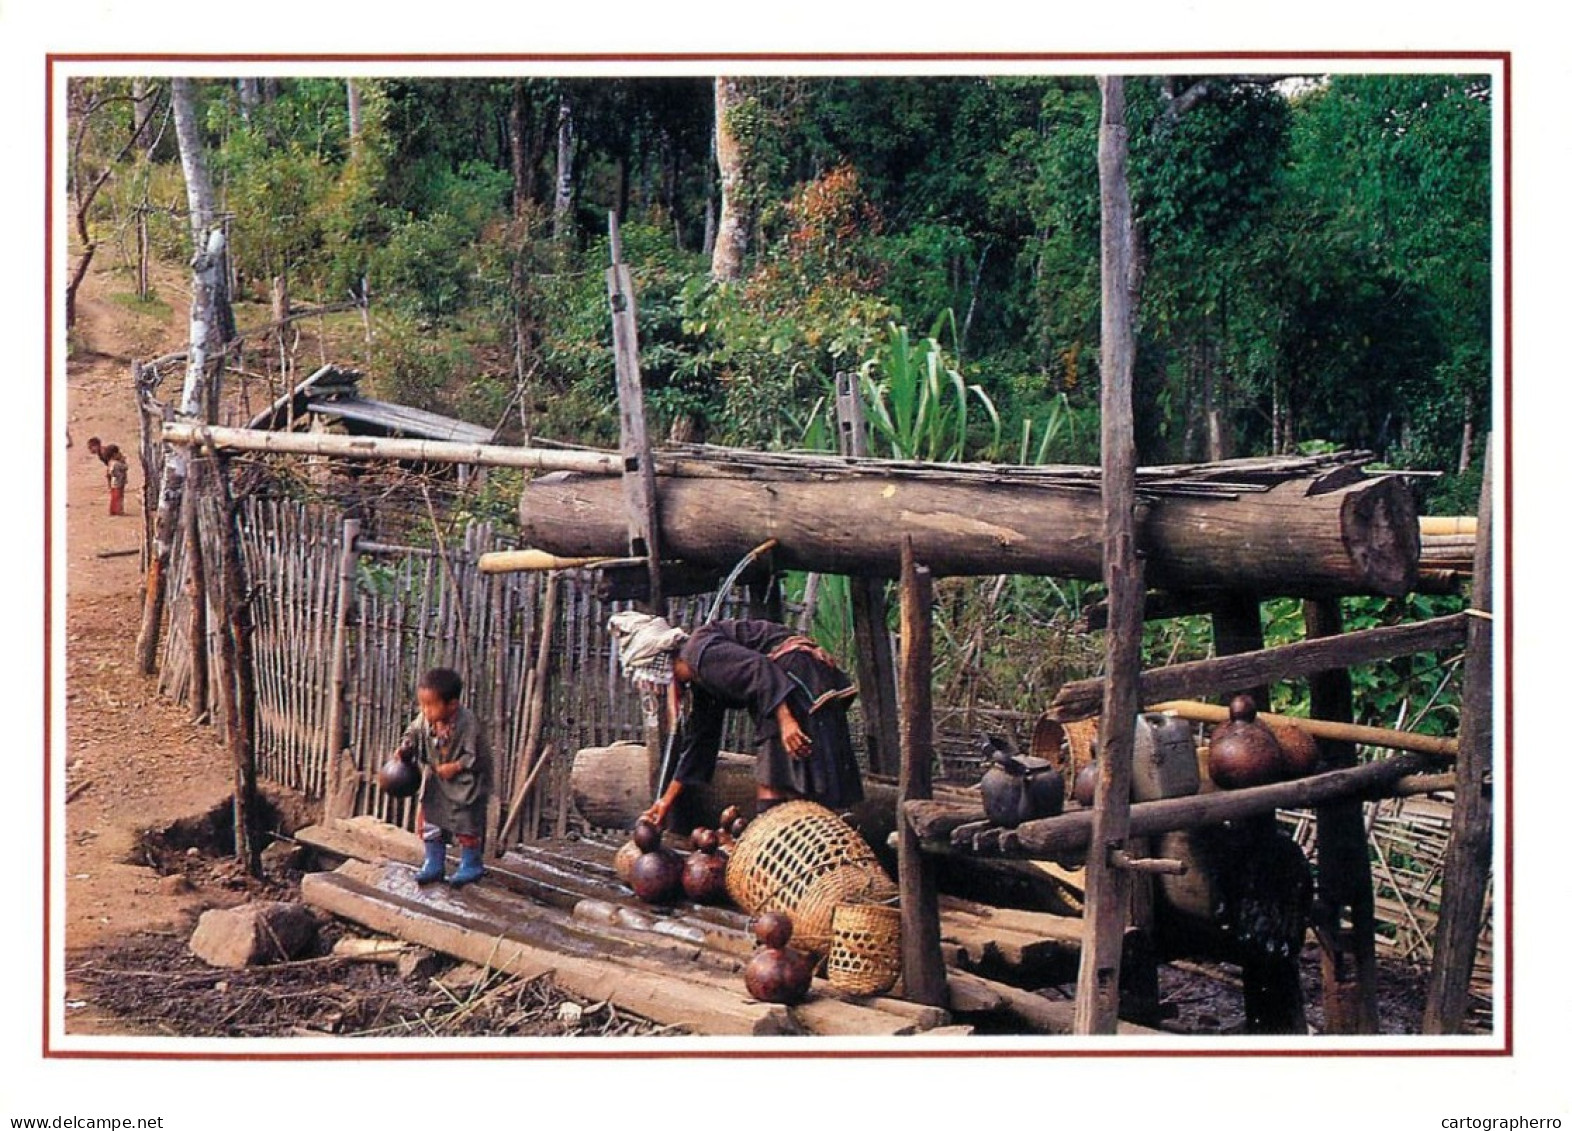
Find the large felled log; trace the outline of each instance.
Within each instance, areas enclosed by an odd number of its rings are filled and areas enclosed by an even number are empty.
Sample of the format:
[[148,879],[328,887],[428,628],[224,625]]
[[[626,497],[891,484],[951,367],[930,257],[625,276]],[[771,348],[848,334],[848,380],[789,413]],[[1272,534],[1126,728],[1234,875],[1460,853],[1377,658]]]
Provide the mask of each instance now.
[[[757,474],[744,477],[660,475],[657,480],[664,552],[690,563],[723,566],[738,560],[764,537],[777,538],[776,567],[857,575],[898,576],[901,536],[911,535],[917,557],[939,575],[1018,573],[1097,579],[1101,577],[1101,508],[1097,491],[1057,484],[863,473],[806,478]],[[1400,594],[1411,590],[1417,576],[1418,538],[1414,499],[1400,479],[1339,475],[1338,484],[1322,489],[1327,479],[1301,478],[1230,497],[1162,496],[1142,506],[1137,536],[1150,584],[1168,588],[1240,588],[1263,594]],[[520,499],[521,536],[528,545],[566,556],[625,554],[626,524],[619,483],[599,477],[555,477],[528,485]]]
[[[592,826],[611,829],[630,829],[650,803],[644,744],[625,742],[603,747],[584,747],[575,754],[570,775],[570,790],[579,813]],[[754,756],[720,752],[713,780],[684,790],[679,811],[672,816],[689,827],[704,825],[712,827],[725,807],[735,804],[751,815],[755,803]]]

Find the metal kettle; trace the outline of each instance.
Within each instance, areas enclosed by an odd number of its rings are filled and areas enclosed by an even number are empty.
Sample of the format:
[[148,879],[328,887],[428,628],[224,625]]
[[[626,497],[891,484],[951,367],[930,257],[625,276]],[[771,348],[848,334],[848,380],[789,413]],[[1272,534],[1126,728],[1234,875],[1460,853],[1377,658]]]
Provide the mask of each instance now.
[[979,782],[985,813],[991,823],[1013,828],[1024,821],[1054,816],[1062,812],[1065,798],[1065,783],[1061,774],[1045,759],[1017,754],[990,739],[988,749],[992,763]]

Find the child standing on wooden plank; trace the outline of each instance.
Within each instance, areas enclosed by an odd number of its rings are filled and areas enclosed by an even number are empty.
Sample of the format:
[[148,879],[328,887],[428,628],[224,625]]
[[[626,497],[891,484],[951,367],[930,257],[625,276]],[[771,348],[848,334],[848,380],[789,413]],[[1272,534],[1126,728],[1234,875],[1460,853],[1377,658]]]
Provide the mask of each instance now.
[[463,684],[459,673],[445,667],[428,670],[416,685],[420,714],[407,728],[397,752],[402,759],[426,766],[417,815],[417,831],[425,845],[424,865],[416,875],[417,883],[428,884],[445,878],[445,843],[454,838],[461,847],[461,863],[448,882],[456,887],[476,881],[483,875],[482,852],[487,801],[492,787],[492,764],[486,736],[475,714],[460,702]]

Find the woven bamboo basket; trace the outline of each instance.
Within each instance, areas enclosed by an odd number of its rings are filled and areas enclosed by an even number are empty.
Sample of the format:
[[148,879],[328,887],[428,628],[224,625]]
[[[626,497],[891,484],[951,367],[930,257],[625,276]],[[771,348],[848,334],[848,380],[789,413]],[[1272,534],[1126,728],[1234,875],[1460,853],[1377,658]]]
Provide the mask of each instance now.
[[1066,741],[1069,750],[1072,769],[1071,775],[1090,762],[1094,761],[1099,728],[1099,717],[1093,717],[1063,724]]
[[880,903],[898,898],[899,888],[876,866],[843,865],[821,875],[807,887],[793,908],[784,908],[793,920],[792,945],[820,959],[831,951],[833,917],[839,908],[849,904]]
[[900,975],[900,912],[893,904],[882,903],[842,903],[834,909],[827,975],[832,985],[846,992],[857,995],[884,993],[894,986]]
[[823,875],[846,867],[877,874],[888,882],[871,847],[845,822],[825,807],[809,801],[790,801],[771,808],[750,823],[732,851],[726,873],[726,887],[731,900],[751,915],[777,909],[793,915],[808,888]]

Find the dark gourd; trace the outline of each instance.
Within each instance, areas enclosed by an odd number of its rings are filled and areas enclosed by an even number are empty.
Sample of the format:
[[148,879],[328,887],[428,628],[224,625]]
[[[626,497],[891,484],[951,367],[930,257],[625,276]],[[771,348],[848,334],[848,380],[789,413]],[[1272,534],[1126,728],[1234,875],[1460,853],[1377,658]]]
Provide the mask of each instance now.
[[1214,730],[1211,740],[1208,768],[1213,783],[1220,789],[1236,789],[1263,785],[1282,780],[1286,769],[1280,745],[1269,729],[1257,719],[1255,701],[1248,695],[1237,695],[1230,703],[1230,721]]
[[380,766],[377,777],[379,786],[384,793],[395,798],[412,798],[418,791],[421,783],[421,772],[415,764],[404,761],[399,755],[394,755]]
[[695,829],[692,838],[696,847],[684,863],[681,880],[683,891],[690,900],[702,903],[720,903],[726,898],[725,876],[727,859],[718,852],[719,840],[713,829]]
[[792,932],[792,920],[782,912],[768,912],[754,920],[754,932],[760,946],[744,969],[744,983],[750,995],[760,1001],[782,1004],[795,1004],[806,997],[812,981],[812,968],[806,956],[787,946]]

